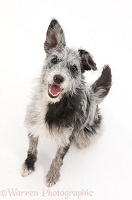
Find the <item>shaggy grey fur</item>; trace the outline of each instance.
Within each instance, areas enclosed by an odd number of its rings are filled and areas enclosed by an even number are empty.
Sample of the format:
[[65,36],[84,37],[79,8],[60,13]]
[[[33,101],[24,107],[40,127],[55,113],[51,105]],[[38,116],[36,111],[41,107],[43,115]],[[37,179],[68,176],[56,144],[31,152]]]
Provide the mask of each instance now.
[[44,48],[46,53],[46,57],[39,83],[34,92],[32,100],[27,109],[25,120],[25,124],[29,134],[29,148],[26,159],[22,168],[22,176],[27,176],[30,172],[34,171],[34,168],[37,157],[37,149],[38,139],[40,135],[48,136],[57,142],[58,146],[58,150],[55,157],[52,162],[50,169],[46,177],[46,183],[48,187],[54,185],[58,180],[60,176],[60,169],[63,163],[63,159],[71,145],[73,142],[79,149],[86,147],[89,143],[89,137],[99,131],[101,124],[101,116],[97,105],[105,98],[108,93],[111,86],[111,71],[109,66],[105,66],[100,77],[94,84],[89,87],[85,81],[83,74],[86,70],[96,70],[96,64],[89,52],[82,50],[76,50],[66,47],[65,37],[62,29],[57,20],[53,19],[50,24],[47,31],[46,40],[44,44]]

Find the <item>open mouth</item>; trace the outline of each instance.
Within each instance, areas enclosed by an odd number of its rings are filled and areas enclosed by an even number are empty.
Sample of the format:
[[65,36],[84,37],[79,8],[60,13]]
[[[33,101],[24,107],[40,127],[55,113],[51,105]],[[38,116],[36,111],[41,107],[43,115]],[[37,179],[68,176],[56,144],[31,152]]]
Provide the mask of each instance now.
[[59,86],[54,84],[50,84],[48,89],[48,93],[51,98],[55,98],[59,96],[59,94],[62,92],[63,88],[62,90]]

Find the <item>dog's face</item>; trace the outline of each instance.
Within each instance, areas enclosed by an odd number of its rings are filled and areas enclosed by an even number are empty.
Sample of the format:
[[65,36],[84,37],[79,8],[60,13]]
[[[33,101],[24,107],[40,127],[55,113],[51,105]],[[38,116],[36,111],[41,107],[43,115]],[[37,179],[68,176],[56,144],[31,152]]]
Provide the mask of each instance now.
[[66,48],[65,37],[63,31],[57,20],[53,19],[50,24],[47,31],[46,40],[44,44],[44,48],[47,55],[44,68],[44,82],[47,92],[49,99],[54,102],[58,101],[62,98],[63,94],[67,94],[71,93],[71,94],[75,92],[76,88],[78,88],[82,81],[82,72],[83,74],[85,70],[97,70],[96,65],[91,56],[87,51],[83,50],[74,50],[67,47]]

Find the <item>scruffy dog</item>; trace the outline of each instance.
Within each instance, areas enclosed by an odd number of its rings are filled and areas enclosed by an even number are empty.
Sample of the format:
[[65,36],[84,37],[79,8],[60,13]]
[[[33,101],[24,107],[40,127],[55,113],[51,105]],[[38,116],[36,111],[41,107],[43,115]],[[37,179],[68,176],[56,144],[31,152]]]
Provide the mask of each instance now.
[[67,47],[66,45],[64,33],[60,25],[56,19],[53,19],[50,24],[47,31],[46,40],[44,44],[44,48],[46,53],[46,57],[39,83],[34,93],[33,99],[27,109],[25,123],[28,130],[29,143],[29,147],[26,160],[25,161],[22,168],[22,176],[26,176],[35,170],[35,163],[37,159],[37,148],[38,140],[40,135],[48,135],[56,141],[58,145],[58,149],[55,157],[52,162],[50,169],[46,177],[47,186],[49,187],[56,183],[60,176],[60,169],[63,163],[63,160],[72,142],[80,149],[86,147],[89,143],[90,135],[96,134],[100,127],[102,118],[99,112],[98,105],[105,98],[109,91],[111,86],[111,71],[108,65],[104,66],[102,73],[98,80],[88,87],[84,79],[83,73],[87,70],[97,70],[96,65],[90,53],[84,50],[75,50]]

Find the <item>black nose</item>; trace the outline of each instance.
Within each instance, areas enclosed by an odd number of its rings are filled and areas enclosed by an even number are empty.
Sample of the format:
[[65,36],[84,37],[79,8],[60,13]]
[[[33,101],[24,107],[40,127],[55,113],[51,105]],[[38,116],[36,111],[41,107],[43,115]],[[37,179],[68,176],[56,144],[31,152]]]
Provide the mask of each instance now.
[[53,79],[56,84],[60,84],[64,82],[64,78],[60,75],[54,75]]

